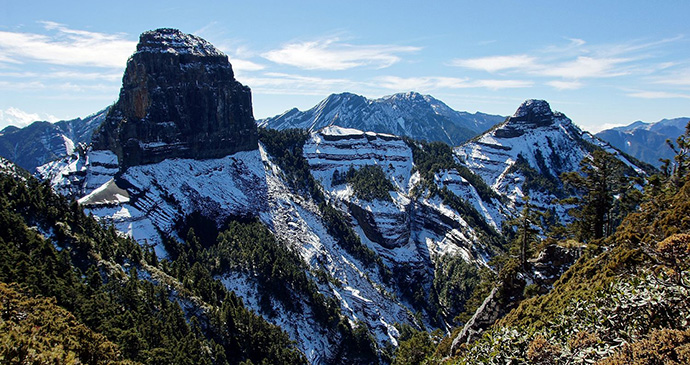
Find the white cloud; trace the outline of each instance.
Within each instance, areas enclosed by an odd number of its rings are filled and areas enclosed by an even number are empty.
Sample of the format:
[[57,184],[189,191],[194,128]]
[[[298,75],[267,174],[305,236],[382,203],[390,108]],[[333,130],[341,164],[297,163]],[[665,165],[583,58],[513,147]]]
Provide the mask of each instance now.
[[135,50],[136,42],[127,40],[123,34],[110,34],[71,29],[63,25],[52,22],[43,22],[45,28],[51,34],[42,34],[0,31],[0,52],[3,56],[4,61],[23,63],[29,61],[34,61],[57,65],[80,66],[91,66],[109,68],[124,68],[128,58]]
[[671,92],[659,91],[639,91],[635,92],[628,93],[628,96],[637,98],[650,99],[690,99],[690,94],[675,93]]
[[559,77],[569,79],[592,78],[603,78],[621,76],[629,73],[623,70],[619,65],[630,61],[630,59],[622,58],[599,58],[580,56],[576,60],[553,65],[545,65],[534,70],[532,72],[539,75]]
[[514,80],[470,80],[466,78],[438,77],[412,77],[406,78],[394,76],[385,76],[377,78],[376,85],[385,88],[398,91],[403,90],[414,90],[424,92],[432,91],[442,89],[486,88],[494,90],[510,88],[520,88],[529,87],[533,85],[532,81]]
[[662,77],[660,77],[653,81],[654,83],[659,84],[671,85],[680,86],[690,86],[690,69],[686,69],[678,71],[671,73],[669,73]]
[[468,59],[456,59],[451,61],[450,65],[460,67],[478,70],[483,70],[489,72],[493,72],[511,69],[526,69],[533,68],[535,65],[536,58],[528,55],[508,55],[506,56],[496,56]]
[[7,110],[0,110],[0,126],[4,127],[9,125],[13,125],[18,127],[22,127],[26,126],[35,121],[45,121],[54,122],[58,121],[58,118],[50,114],[46,114],[30,113],[10,106]]
[[366,83],[351,81],[353,80],[338,78],[327,78],[315,77],[292,74],[267,72],[257,77],[245,77],[241,81],[251,87],[254,92],[259,92],[269,94],[316,95],[322,95],[335,92],[350,91],[356,91],[366,87]]
[[598,58],[594,57],[580,56],[573,60],[567,61],[557,61],[549,63],[544,60],[539,60],[535,57],[527,55],[509,55],[505,56],[496,56],[468,59],[455,59],[450,64],[454,66],[489,72],[504,71],[514,72],[532,75],[570,79],[591,78],[600,78],[620,76],[628,73],[627,71],[623,71],[620,65],[632,60],[625,58]]
[[36,90],[45,89],[46,85],[43,82],[34,80],[30,81],[22,82],[13,82],[0,80],[0,88],[7,90]]
[[377,77],[376,84],[381,87],[395,91],[412,90],[423,92],[427,92],[441,87],[452,88],[457,88],[467,84],[468,79],[464,78],[438,77],[409,77],[387,76]]
[[123,74],[119,73],[91,72],[63,71],[56,71],[43,73],[33,72],[28,72],[0,72],[0,77],[9,78],[23,78],[46,79],[57,79],[80,80],[94,80],[117,81],[121,80]]
[[472,87],[476,87],[487,88],[493,90],[505,89],[518,88],[525,88],[533,86],[533,82],[525,80],[498,80],[487,79],[483,80],[477,80],[471,83]]
[[546,82],[546,84],[555,88],[559,90],[573,90],[582,88],[585,85],[581,82],[577,81],[569,81],[556,80],[552,81]]
[[240,59],[229,59],[234,71],[244,72],[259,71],[265,69],[265,66],[251,61]]
[[398,54],[417,52],[422,48],[407,46],[383,45],[355,45],[344,43],[340,43],[338,37],[326,40],[307,42],[299,42],[287,44],[280,49],[274,50],[264,53],[263,57],[275,63],[293,66],[304,69],[315,70],[343,70],[363,66],[372,66],[376,68],[386,68],[402,60]]
[[585,45],[586,43],[586,41],[582,39],[576,38],[566,38],[571,42],[571,46],[575,47],[579,47]]

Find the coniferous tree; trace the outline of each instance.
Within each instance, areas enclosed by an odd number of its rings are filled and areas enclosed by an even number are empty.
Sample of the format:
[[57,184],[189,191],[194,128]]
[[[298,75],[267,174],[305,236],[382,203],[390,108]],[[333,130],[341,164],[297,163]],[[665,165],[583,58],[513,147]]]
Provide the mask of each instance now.
[[518,257],[519,263],[523,270],[527,270],[527,259],[531,256],[533,248],[539,239],[538,235],[539,231],[541,213],[536,210],[530,202],[529,196],[523,197],[524,204],[520,216],[506,222],[508,226],[512,226],[516,228],[516,234],[513,242],[511,251],[515,252]]
[[664,175],[672,184],[673,188],[678,189],[685,183],[685,179],[690,168],[690,122],[686,126],[686,130],[685,134],[678,137],[675,146],[670,139],[666,141],[668,146],[675,152],[673,165],[669,159],[662,160],[663,164],[661,168]]
[[571,190],[575,197],[563,200],[564,203],[577,205],[569,213],[575,220],[572,226],[577,239],[584,241],[600,239],[611,235],[619,222],[620,216],[625,214],[613,208],[629,210],[631,206],[635,206],[634,202],[626,202],[625,206],[619,203],[624,196],[632,197],[633,192],[629,191],[630,183],[634,181],[625,175],[625,167],[622,162],[603,150],[595,150],[592,155],[584,158],[580,163],[580,171],[564,173],[561,178],[565,186]]

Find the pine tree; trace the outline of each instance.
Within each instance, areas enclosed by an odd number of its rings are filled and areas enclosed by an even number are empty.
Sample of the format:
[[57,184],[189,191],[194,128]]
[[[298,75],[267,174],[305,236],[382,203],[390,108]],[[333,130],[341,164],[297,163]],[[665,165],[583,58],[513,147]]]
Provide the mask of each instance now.
[[507,225],[516,228],[516,234],[513,242],[511,251],[516,252],[522,270],[527,270],[527,259],[531,256],[534,245],[539,239],[538,235],[541,224],[541,213],[535,210],[533,205],[530,202],[529,196],[523,197],[524,204],[520,216],[507,221]]
[[690,169],[690,121],[686,127],[685,134],[678,137],[675,146],[670,139],[666,141],[668,146],[675,152],[673,165],[669,159],[662,160],[663,164],[661,168],[662,172],[665,176],[672,184],[672,186],[676,189],[680,188],[684,183]]
[[626,213],[620,210],[630,210],[636,203],[627,201],[621,205],[623,197],[633,199],[634,194],[630,188],[634,180],[624,175],[625,167],[622,162],[603,150],[595,150],[592,155],[584,158],[580,163],[580,171],[564,173],[560,176],[565,186],[570,189],[575,197],[563,200],[564,203],[577,205],[569,213],[575,220],[572,226],[577,239],[584,241],[600,239],[611,235],[616,227],[620,222],[620,217]]

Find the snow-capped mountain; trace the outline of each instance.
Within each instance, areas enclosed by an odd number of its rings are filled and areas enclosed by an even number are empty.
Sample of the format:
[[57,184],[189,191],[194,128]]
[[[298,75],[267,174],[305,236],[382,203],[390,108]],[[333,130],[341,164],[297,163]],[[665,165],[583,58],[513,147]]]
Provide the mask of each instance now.
[[0,132],[0,156],[7,158],[28,171],[34,172],[35,168],[48,162],[71,154],[79,144],[90,143],[92,134],[104,120],[109,108],[107,108],[87,117],[53,123],[45,122],[35,122],[23,128],[7,127]]
[[[306,275],[314,280],[314,272],[323,272],[331,280],[317,284],[320,294],[337,302],[343,319],[354,325],[362,322],[380,346],[396,345],[399,332],[392,324],[403,323],[443,327],[458,313],[438,315],[432,295],[438,260],[445,256],[457,257],[473,265],[485,266],[489,254],[474,223],[439,196],[419,194],[415,189],[421,182],[420,173],[414,171],[413,147],[399,137],[332,126],[309,134],[296,157],[306,162],[325,199],[296,192],[276,158],[257,142],[257,128],[252,118],[249,90],[234,79],[228,59],[204,40],[169,29],[143,33],[137,52],[129,60],[120,97],[93,138],[92,146],[38,168],[39,174],[61,192],[74,197],[93,214],[148,247],[153,247],[158,257],[170,257],[165,242],[166,237],[181,240],[179,226],[190,215],[199,214],[221,225],[231,219],[256,219],[266,226],[281,242],[297,252],[307,265]],[[269,313],[259,299],[266,296],[253,276],[229,269],[216,277],[259,313],[288,332],[312,363],[333,362],[342,336],[314,322],[310,299],[295,295],[303,304],[301,312],[292,310],[275,300]],[[333,181],[333,176],[377,165],[392,187],[386,199],[361,198],[354,190],[351,181]],[[431,183],[453,187],[454,194],[469,200],[480,196],[475,187],[455,171],[440,171]],[[500,226],[505,208],[498,199],[479,199],[470,204],[495,227]],[[347,247],[335,226],[353,232],[348,243],[362,248]],[[324,209],[332,209],[331,218],[324,218]],[[410,98],[425,101],[424,97],[410,94]]]
[[413,92],[395,94],[378,99],[368,99],[362,96],[350,93],[332,94],[314,107],[306,111],[292,109],[278,116],[257,121],[261,127],[277,129],[299,128],[314,131],[332,125],[368,131],[405,136],[428,141],[440,141],[455,146],[489,129],[494,125],[503,121],[505,117],[480,113],[457,112],[442,102],[428,95],[423,95]]
[[[228,58],[202,39],[169,28],[143,33],[136,52],[128,61],[120,97],[108,113],[89,148],[79,148],[70,155],[39,167],[37,172],[58,191],[75,198],[94,216],[155,251],[157,257],[175,259],[170,240],[184,241],[182,227],[190,216],[200,216],[219,227],[246,219],[260,223],[283,245],[303,259],[302,274],[323,299],[336,306],[335,325],[329,328],[318,321],[314,299],[292,286],[290,295],[299,311],[274,298],[249,270],[225,264],[213,277],[240,296],[246,305],[285,330],[312,364],[343,361],[340,349],[346,332],[339,323],[346,323],[353,328],[361,324],[381,348],[397,345],[400,334],[394,323],[449,330],[462,309],[457,294],[441,294],[439,279],[449,259],[472,268],[484,267],[502,241],[501,228],[517,211],[515,201],[529,190],[525,184],[536,174],[553,183],[561,172],[578,170],[578,162],[594,148],[614,149],[574,126],[562,113],[554,113],[545,101],[528,100],[507,121],[454,150],[445,144],[416,142],[391,134],[341,127],[346,122],[359,123],[365,129],[396,128],[390,132],[423,138],[422,131],[435,129],[452,143],[451,127],[462,115],[430,97],[414,93],[400,94],[372,101],[352,94],[332,95],[312,111],[286,113],[275,128],[301,127],[311,132],[263,130],[261,140],[252,113],[250,89],[236,81]],[[477,115],[477,119],[461,128],[474,131],[485,130],[494,116]],[[529,192],[545,205],[559,192],[546,188]],[[361,190],[377,191],[372,196]],[[300,184],[313,184],[305,190]],[[217,242],[204,242],[211,248]]]
[[670,140],[675,143],[676,138],[684,133],[690,118],[684,117],[685,118],[664,119],[654,123],[635,122],[627,126],[620,127],[604,130],[596,134],[596,136],[608,142],[613,146],[634,157],[657,167],[661,166],[662,162],[659,159],[673,159],[674,153],[666,144],[666,140]]
[[579,170],[579,162],[596,148],[601,148],[613,154],[639,174],[645,174],[638,162],[630,159],[607,143],[574,125],[570,119],[560,112],[553,112],[545,100],[527,100],[505,122],[467,143],[455,149],[457,156],[499,194],[506,196],[514,203],[520,204],[522,197],[529,194],[533,202],[545,210],[551,208],[555,209],[558,217],[566,217],[566,207],[552,202],[563,197],[562,184],[559,177],[562,173]]
[[[438,197],[416,198],[411,192],[419,183],[419,173],[412,173],[414,166],[411,148],[398,137],[335,127],[331,127],[311,134],[304,146],[304,155],[315,178],[321,182],[329,199],[343,214],[365,246],[382,258],[385,266],[401,277],[388,285],[377,268],[371,267],[341,247],[336,236],[330,234],[318,206],[314,201],[292,191],[281,170],[261,146],[258,150],[238,152],[219,159],[167,159],[157,163],[129,167],[120,172],[116,155],[109,151],[89,151],[85,154],[49,164],[39,169],[59,190],[80,197],[79,202],[93,214],[145,245],[153,246],[159,258],[168,256],[160,234],[176,236],[176,224],[195,211],[221,222],[230,216],[257,216],[281,240],[294,248],[313,270],[324,270],[340,284],[320,288],[324,294],[338,299],[344,315],[351,321],[363,321],[380,344],[396,343],[398,334],[393,323],[414,323],[417,309],[409,302],[412,289],[430,291],[435,274],[436,262],[445,255],[458,256],[469,262],[484,266],[488,257],[475,227]],[[266,318],[287,330],[313,362],[326,361],[333,356],[334,340],[309,319],[310,313],[293,313],[276,303],[279,315]],[[350,184],[335,184],[332,180],[335,171],[346,172],[350,167],[359,168],[379,164],[395,187],[390,201],[364,200],[356,197]],[[224,284],[242,297],[249,306],[258,310],[261,293],[252,278],[230,272],[222,278]],[[455,172],[448,171],[439,175],[439,184],[456,183],[458,194],[470,199],[478,197],[476,189]],[[504,208],[498,201],[485,202],[477,198],[473,203],[484,208],[488,220],[500,222]],[[431,326],[432,314],[425,313],[426,326]]]

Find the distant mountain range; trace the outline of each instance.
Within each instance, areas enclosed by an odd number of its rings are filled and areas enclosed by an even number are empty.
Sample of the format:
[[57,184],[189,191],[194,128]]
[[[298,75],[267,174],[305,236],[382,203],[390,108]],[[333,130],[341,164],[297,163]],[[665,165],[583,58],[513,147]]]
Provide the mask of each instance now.
[[496,124],[505,120],[504,116],[481,113],[473,113],[455,111],[442,102],[428,95],[423,95],[413,92],[395,94],[378,99],[368,99],[362,96],[350,93],[332,94],[308,111],[300,111],[295,108],[275,117],[258,120],[259,126],[281,130],[296,128],[316,130],[332,125],[379,133],[384,133],[430,141],[439,141],[456,146],[487,130]]
[[674,153],[667,145],[666,141],[669,140],[675,142],[676,138],[684,133],[686,127],[690,121],[688,117],[666,119],[653,123],[646,123],[638,121],[626,126],[609,129],[600,132],[595,135],[608,142],[613,146],[632,156],[657,167],[661,166],[660,159],[673,159]]
[[30,172],[34,172],[37,167],[55,159],[71,154],[80,143],[89,144],[94,130],[103,122],[108,111],[109,107],[87,117],[52,123],[44,121],[37,121],[23,128],[9,126],[0,131],[0,156],[4,157]]

